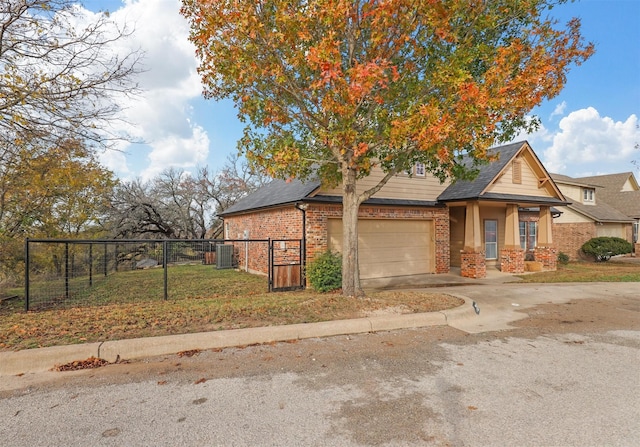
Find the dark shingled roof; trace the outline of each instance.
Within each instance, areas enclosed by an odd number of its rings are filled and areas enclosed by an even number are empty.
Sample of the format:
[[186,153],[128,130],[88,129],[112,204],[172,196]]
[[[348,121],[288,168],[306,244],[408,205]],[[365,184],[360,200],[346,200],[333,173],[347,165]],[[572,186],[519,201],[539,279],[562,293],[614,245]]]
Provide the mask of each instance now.
[[[499,159],[488,164],[478,166],[479,173],[475,180],[471,181],[461,180],[453,183],[442,192],[437,200],[445,201],[478,198],[489,184],[521,148],[524,142],[518,142],[507,145],[490,149],[488,152],[493,155],[499,153]],[[473,168],[471,158],[465,158],[462,163],[468,168]]]
[[[534,203],[563,205],[567,203],[556,198],[531,196],[523,196],[510,194],[484,193],[483,192],[504,168],[516,155],[527,141],[521,141],[489,149],[488,153],[492,155],[499,154],[499,159],[488,164],[478,166],[480,172],[474,181],[458,181],[452,184],[442,192],[438,198],[439,201],[450,201],[474,199],[493,200],[513,200]],[[472,167],[472,159],[465,159],[462,163],[467,167]]]
[[221,216],[285,204],[294,203],[303,199],[320,187],[320,181],[310,181],[305,183],[295,179],[288,182],[280,179],[276,179],[236,203],[220,214]]
[[[519,151],[526,142],[522,141],[490,149],[489,154],[500,154],[498,160],[485,165],[479,165],[479,174],[474,181],[459,181],[451,185],[438,197],[438,201],[428,201],[393,199],[373,198],[364,203],[366,204],[416,206],[443,206],[444,201],[473,199],[480,198],[488,200],[517,201],[535,204],[562,205],[567,203],[556,198],[492,193],[482,194],[485,189]],[[274,180],[238,202],[220,214],[222,216],[234,214],[303,201],[341,203],[343,197],[335,196],[324,196],[308,197],[322,185],[319,180],[303,182],[299,180],[293,180],[288,182],[281,180]],[[467,167],[472,167],[472,160],[468,158],[463,160]]]

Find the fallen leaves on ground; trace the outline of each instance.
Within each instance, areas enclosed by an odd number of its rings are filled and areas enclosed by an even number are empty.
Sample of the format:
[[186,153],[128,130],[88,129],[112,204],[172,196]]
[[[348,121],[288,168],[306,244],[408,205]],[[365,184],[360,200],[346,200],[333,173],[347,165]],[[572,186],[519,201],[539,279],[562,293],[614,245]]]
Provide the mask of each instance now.
[[58,365],[54,367],[54,371],[71,371],[98,368],[110,363],[106,360],[92,356],[85,360],[78,360],[62,365]]
[[197,355],[201,352],[199,349],[195,349],[191,350],[181,351],[177,353],[178,357],[191,357]]

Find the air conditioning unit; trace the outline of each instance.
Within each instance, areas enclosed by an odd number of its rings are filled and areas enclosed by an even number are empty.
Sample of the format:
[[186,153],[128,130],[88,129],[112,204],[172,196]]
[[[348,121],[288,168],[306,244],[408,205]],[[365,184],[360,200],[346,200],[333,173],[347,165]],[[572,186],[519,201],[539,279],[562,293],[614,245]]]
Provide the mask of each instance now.
[[234,247],[233,245],[217,244],[216,247],[216,269],[228,269],[233,268],[233,259]]

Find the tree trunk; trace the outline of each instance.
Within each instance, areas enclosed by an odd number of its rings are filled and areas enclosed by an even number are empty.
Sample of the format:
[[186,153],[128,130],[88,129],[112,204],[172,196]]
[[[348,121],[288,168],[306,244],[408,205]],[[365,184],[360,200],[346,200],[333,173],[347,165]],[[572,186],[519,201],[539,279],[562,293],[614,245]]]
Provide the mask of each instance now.
[[359,198],[356,192],[356,172],[352,169],[347,168],[343,170],[343,227],[342,280],[342,290],[344,296],[360,296],[365,294],[361,288],[360,281],[358,257],[358,211],[360,203]]

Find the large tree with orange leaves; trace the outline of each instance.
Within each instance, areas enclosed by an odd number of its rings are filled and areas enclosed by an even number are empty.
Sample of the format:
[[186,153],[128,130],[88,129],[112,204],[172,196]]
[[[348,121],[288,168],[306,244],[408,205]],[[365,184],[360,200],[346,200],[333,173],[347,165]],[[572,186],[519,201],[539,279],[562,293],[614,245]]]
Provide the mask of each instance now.
[[[486,149],[498,142],[508,141],[520,130],[537,126],[536,120],[527,119],[527,114],[544,99],[554,97],[563,87],[569,67],[590,57],[593,47],[583,42],[577,18],[562,26],[547,16],[552,7],[563,0],[183,0],[182,12],[191,23],[191,41],[196,45],[207,98],[233,98],[247,127],[240,146],[249,159],[274,176],[304,178],[315,174],[325,182],[343,185],[343,293],[350,296],[360,293],[357,253],[357,216],[359,205],[378,191],[394,175],[421,161],[436,177],[457,179],[469,175],[459,163],[463,154],[480,161],[486,159]],[[355,191],[358,180],[370,174],[372,168],[380,168],[386,174],[377,186],[361,193]]]

